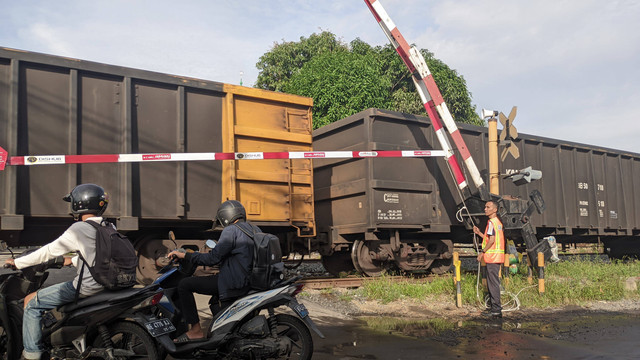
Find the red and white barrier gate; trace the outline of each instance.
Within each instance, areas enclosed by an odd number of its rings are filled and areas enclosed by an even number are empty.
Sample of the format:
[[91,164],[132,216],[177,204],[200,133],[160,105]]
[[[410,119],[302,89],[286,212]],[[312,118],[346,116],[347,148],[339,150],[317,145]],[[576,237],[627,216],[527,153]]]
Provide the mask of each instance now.
[[201,153],[160,153],[138,154],[113,154],[91,155],[45,155],[15,156],[9,157],[6,151],[0,147],[0,170],[4,169],[5,165],[15,166],[20,165],[29,165],[76,164],[99,163],[121,163],[144,162],[189,161],[241,160],[282,159],[325,159],[372,158],[419,157],[445,157],[446,153],[442,150],[415,150],[395,151],[391,150],[371,151],[318,151],[296,152],[252,152],[218,153],[213,152]]
[[482,198],[488,199],[488,192],[478,169],[436,84],[423,56],[416,47],[410,47],[383,7],[379,0],[364,0],[387,37],[411,73],[415,85],[428,115],[431,120],[439,142],[447,154],[446,158],[450,166],[456,181],[460,190],[466,189],[468,185],[461,168],[456,158],[453,154],[452,148],[445,134],[443,122],[461,155],[466,166]]

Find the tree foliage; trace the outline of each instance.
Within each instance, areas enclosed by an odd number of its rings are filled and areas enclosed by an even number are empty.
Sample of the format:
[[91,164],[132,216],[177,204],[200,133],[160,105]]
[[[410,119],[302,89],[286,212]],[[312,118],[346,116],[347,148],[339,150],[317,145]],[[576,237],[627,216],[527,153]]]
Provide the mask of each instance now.
[[[337,39],[334,34],[326,31],[319,34],[313,34],[308,38],[301,37],[299,42],[290,42],[276,43],[272,50],[263,55],[256,66],[260,72],[255,87],[270,90],[286,92],[314,98],[314,128],[320,127],[371,107],[379,108],[420,115],[425,115],[425,110],[413,84],[410,73],[391,45],[373,47],[359,39],[355,39],[348,45]],[[422,53],[454,118],[457,121],[481,125],[482,121],[475,112],[475,107],[471,103],[471,94],[467,89],[464,78],[423,48]]]
[[299,42],[289,42],[275,43],[273,49],[262,56],[256,66],[259,72],[255,87],[275,91],[282,91],[283,86],[289,81],[291,77],[301,69],[309,60],[318,55],[325,53],[330,53],[336,51],[348,51],[347,46],[336,38],[334,34],[325,31],[319,34],[313,34],[307,38],[301,37]]

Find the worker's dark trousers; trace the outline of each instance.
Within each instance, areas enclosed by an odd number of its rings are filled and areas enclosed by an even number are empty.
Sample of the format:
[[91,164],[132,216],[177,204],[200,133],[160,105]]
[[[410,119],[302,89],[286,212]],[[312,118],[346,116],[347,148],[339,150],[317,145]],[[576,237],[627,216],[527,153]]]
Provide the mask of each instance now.
[[500,295],[500,280],[499,275],[501,264],[499,263],[486,263],[487,275],[487,286],[489,291],[490,299],[490,311],[493,313],[500,313],[502,310]]

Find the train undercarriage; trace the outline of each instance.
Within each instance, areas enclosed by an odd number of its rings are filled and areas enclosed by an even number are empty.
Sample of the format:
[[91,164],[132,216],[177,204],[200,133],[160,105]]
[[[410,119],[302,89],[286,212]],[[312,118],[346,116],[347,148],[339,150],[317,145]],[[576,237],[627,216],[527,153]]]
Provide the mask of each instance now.
[[452,263],[453,255],[453,241],[434,234],[411,232],[402,232],[398,230],[384,231],[341,235],[338,240],[320,247],[323,265],[328,272],[334,275],[338,275],[342,272],[350,272],[355,270],[367,276],[379,276],[386,272],[421,273],[429,272],[439,274],[448,271]]

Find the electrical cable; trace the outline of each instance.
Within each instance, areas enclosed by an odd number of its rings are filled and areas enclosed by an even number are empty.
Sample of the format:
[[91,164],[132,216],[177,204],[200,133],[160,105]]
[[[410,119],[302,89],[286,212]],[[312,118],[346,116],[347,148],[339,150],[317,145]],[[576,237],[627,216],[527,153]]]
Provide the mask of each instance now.
[[[516,311],[520,309],[521,303],[519,299],[519,294],[526,289],[538,286],[536,285],[526,286],[522,288],[516,293],[507,290],[501,285],[501,297],[506,295],[509,299],[506,303],[502,304],[502,312],[507,312]],[[481,300],[479,295],[480,289],[480,276],[481,278],[480,269],[480,262],[478,262],[478,266],[476,288],[476,295],[479,305],[479,306],[483,306],[483,310],[489,308],[489,304],[490,298],[488,294],[485,296],[484,301]],[[476,252],[478,251],[476,239],[476,235],[474,233],[474,243],[476,246]],[[507,268],[504,268],[504,271],[507,271]],[[506,252],[504,256],[507,256]],[[512,302],[515,305],[511,305]]]
[[[516,311],[520,309],[520,301],[518,295],[524,290],[535,286],[537,285],[527,286],[522,288],[515,294],[505,289],[501,283],[501,297],[503,293],[504,288],[504,294],[510,298],[507,302],[502,305],[502,312]],[[484,302],[480,298],[480,279],[481,275],[480,270],[481,263],[478,262],[476,289],[476,297],[478,302],[478,306],[483,310],[489,308],[488,304],[490,300],[489,295],[485,295]],[[463,206],[455,213],[456,220],[464,223],[463,212],[465,210],[472,226],[476,226],[468,209],[463,195],[458,186],[456,189],[462,201]],[[479,253],[479,249],[477,236],[474,232],[473,237],[473,241],[476,253]],[[449,165],[448,167],[447,167],[452,177],[453,173]],[[505,251],[505,256],[509,256],[506,253]],[[504,271],[507,271],[506,267]]]
[[[510,298],[502,307],[502,311],[505,312],[516,311],[520,309],[520,302],[518,295],[524,290],[536,286],[535,284],[531,286],[527,286],[521,289],[515,294],[505,289],[503,294]],[[457,191],[462,201],[463,206],[455,213],[456,220],[462,223],[464,222],[463,213],[465,210],[472,226],[476,226],[470,213],[466,205],[465,199],[460,188],[456,186]],[[488,308],[489,299],[489,295],[485,296],[484,303],[480,298],[480,276],[481,278],[480,268],[481,264],[478,262],[476,289],[476,295],[479,307],[483,310]],[[477,236],[474,232],[473,237],[473,242],[477,254],[479,252]],[[452,178],[455,178],[452,170],[450,164],[446,161],[447,168]],[[501,296],[502,296],[504,288],[501,283]],[[512,302],[515,306],[510,307]],[[506,253],[505,251],[505,256],[509,256]],[[504,271],[507,271],[506,267]]]

